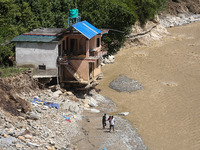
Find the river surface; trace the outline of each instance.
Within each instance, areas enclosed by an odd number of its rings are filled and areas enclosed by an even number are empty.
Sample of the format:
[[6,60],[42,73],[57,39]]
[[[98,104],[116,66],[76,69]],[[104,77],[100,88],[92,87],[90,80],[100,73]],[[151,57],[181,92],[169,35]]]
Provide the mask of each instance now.
[[[127,49],[122,49],[115,56],[115,63],[106,65],[102,68],[104,76],[97,88],[101,89],[100,94],[111,98],[115,102],[117,103],[120,111],[129,111],[130,113],[127,117],[128,120],[132,122],[133,126],[137,128],[140,135],[150,150],[200,150],[200,22],[196,22],[188,25],[176,27],[168,29],[169,35],[161,40],[153,43],[151,45],[144,47],[134,47]],[[115,91],[109,88],[109,83],[119,75],[122,74],[139,82],[143,85],[144,89],[132,93]]]

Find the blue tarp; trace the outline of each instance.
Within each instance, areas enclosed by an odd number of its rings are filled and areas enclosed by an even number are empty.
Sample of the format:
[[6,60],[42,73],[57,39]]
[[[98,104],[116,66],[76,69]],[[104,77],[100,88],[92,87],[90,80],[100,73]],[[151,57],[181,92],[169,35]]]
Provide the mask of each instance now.
[[54,108],[59,109],[59,104],[50,102],[42,101],[35,97],[33,101],[31,102],[36,103],[38,103],[36,104],[41,103],[49,107],[53,107]]
[[90,39],[96,35],[101,33],[103,31],[101,31],[86,21],[81,21],[83,22],[79,22],[71,26],[73,27],[82,34],[89,39]]

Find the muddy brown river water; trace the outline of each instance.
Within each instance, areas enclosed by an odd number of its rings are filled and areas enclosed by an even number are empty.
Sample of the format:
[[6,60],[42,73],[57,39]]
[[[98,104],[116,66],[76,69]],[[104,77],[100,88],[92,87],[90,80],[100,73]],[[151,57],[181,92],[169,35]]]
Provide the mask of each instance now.
[[[101,94],[111,98],[118,104],[120,111],[129,111],[130,113],[126,118],[131,121],[134,127],[138,128],[139,133],[150,150],[200,150],[200,22],[198,22],[187,25],[168,29],[169,35],[163,39],[145,47],[135,47],[127,49],[122,49],[115,57],[115,63],[106,65],[102,68],[104,76],[97,88],[101,89],[100,95]],[[139,82],[143,85],[144,89],[132,93],[122,92],[120,93],[109,88],[109,83],[114,79],[119,76],[120,73]]]

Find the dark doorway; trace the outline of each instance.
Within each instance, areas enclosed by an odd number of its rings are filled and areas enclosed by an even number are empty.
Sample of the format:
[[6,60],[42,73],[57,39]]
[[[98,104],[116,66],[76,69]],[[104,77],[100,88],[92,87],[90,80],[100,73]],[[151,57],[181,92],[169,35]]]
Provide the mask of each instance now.
[[70,39],[70,53],[73,54],[77,51],[77,39]]
[[58,55],[61,56],[61,44],[59,44],[58,47]]
[[68,38],[67,36],[65,42],[66,40],[66,42],[65,55],[68,55],[69,51],[68,53]]
[[99,47],[100,45],[100,38],[97,38],[97,45],[95,46]]

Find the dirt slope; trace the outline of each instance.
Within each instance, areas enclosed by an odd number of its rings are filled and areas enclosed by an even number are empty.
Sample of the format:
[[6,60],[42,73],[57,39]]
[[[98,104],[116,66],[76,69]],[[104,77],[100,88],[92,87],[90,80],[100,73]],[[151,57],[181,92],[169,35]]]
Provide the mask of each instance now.
[[180,13],[187,13],[191,12],[189,13],[199,14],[200,12],[200,1],[198,0],[183,0],[185,1],[181,0],[169,0],[168,3],[168,12],[173,15],[176,15]]
[[34,82],[32,80],[29,76],[28,74],[21,74],[13,77],[5,78],[1,78],[0,81],[0,107],[4,110],[11,113],[13,115],[19,115],[22,111],[22,113],[26,113],[31,110],[31,108],[30,103],[26,101],[21,97],[18,96],[19,91],[20,92],[27,93],[31,90],[29,89],[33,89],[37,87],[37,84]]

